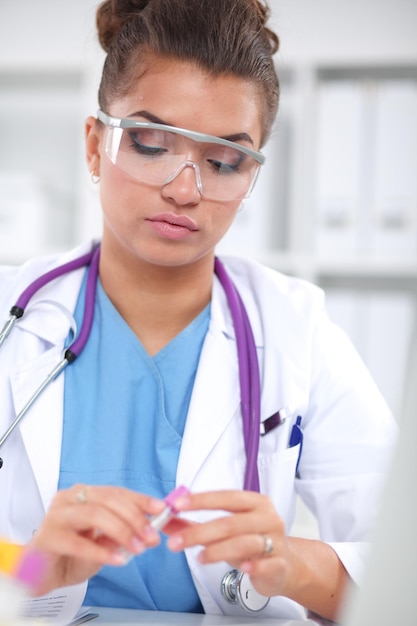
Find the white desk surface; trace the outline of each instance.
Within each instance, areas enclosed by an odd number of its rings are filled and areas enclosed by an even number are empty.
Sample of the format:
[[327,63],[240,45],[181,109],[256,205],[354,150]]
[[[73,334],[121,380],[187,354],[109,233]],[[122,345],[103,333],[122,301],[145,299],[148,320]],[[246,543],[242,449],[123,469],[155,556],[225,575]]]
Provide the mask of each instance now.
[[315,625],[316,622],[309,620],[294,620],[254,617],[249,616],[241,618],[236,616],[210,615],[202,614],[183,613],[152,611],[141,611],[130,609],[96,608],[92,606],[91,613],[98,613],[98,617],[86,624],[93,626],[100,624],[114,625],[121,624],[136,624],[144,626],[165,626],[169,625],[192,626],[248,626],[249,624],[277,626],[302,626]]

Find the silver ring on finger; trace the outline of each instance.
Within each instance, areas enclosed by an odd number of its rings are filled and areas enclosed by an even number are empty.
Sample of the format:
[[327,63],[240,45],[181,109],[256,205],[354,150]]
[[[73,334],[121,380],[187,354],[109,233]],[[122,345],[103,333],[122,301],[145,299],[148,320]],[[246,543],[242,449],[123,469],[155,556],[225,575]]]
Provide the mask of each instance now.
[[88,501],[88,488],[86,487],[82,487],[76,494],[76,502],[82,504],[86,504]]
[[274,545],[272,539],[266,535],[262,535],[263,541],[264,541],[264,545],[263,556],[270,556],[274,549]]

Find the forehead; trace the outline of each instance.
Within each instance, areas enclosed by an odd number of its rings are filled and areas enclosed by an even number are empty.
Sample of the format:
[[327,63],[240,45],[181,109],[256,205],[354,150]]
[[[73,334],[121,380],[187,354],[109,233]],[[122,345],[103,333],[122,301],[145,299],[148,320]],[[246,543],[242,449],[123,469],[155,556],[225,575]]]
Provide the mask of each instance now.
[[261,98],[254,83],[238,77],[229,75],[213,76],[192,63],[175,60],[154,60],[148,62],[134,81],[126,95],[112,102],[109,113],[119,117],[128,117],[139,111],[148,111],[168,124],[212,135],[223,136],[246,131],[253,139],[255,149],[259,147],[262,127],[261,112]]

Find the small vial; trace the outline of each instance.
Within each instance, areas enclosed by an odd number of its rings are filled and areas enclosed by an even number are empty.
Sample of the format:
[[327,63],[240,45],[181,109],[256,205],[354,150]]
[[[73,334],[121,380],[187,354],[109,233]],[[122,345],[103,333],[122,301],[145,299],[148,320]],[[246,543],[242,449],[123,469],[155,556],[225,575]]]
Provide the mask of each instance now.
[[[180,496],[189,494],[190,492],[188,488],[184,486],[179,486],[167,495],[164,499],[166,506],[161,513],[150,518],[149,523],[158,532],[162,530],[165,526],[178,512],[175,508],[174,502]],[[126,564],[135,556],[127,550],[120,547],[119,552],[124,558]]]

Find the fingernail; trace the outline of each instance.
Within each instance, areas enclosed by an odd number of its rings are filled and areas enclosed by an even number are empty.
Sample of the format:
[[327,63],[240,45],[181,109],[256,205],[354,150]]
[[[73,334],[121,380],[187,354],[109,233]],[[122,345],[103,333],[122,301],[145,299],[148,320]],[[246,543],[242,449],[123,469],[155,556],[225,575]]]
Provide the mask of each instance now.
[[205,553],[204,551],[200,551],[197,556],[197,561],[198,559],[199,563],[204,564],[206,563],[206,558]]
[[115,565],[126,565],[133,557],[133,555],[123,548],[119,548],[119,549],[113,552],[111,556],[112,563]]
[[144,551],[145,550],[145,546],[143,542],[143,541],[136,537],[133,537],[130,542],[130,544],[131,548],[134,553],[138,554]]
[[143,534],[146,540],[152,542],[159,540],[159,534],[152,526],[148,524],[143,529]]
[[164,502],[164,501],[153,498],[154,499],[150,499],[149,504],[150,508],[153,513],[157,514],[167,506]]
[[179,511],[180,510],[186,510],[189,508],[191,501],[189,496],[185,495],[183,496],[179,496],[179,497],[175,499],[174,504],[175,509]]
[[180,535],[174,535],[169,538],[167,542],[167,546],[173,551],[179,551],[183,549],[184,543],[183,537]]
[[241,564],[240,569],[243,572],[249,574],[252,572],[253,568],[253,563],[250,562],[252,561],[246,561]]

